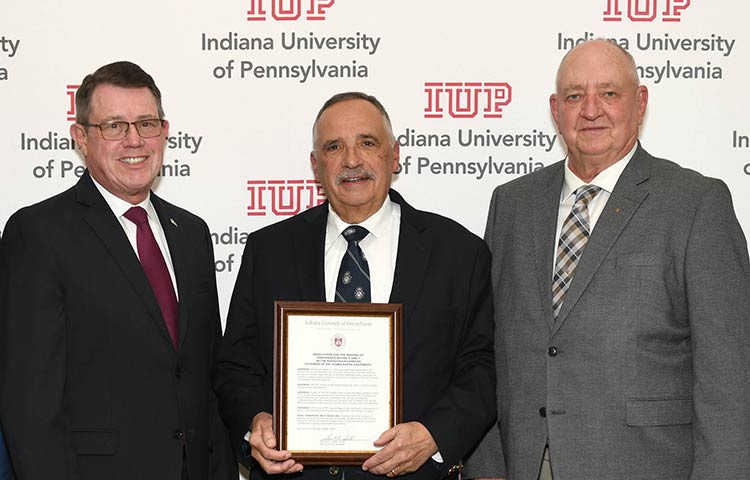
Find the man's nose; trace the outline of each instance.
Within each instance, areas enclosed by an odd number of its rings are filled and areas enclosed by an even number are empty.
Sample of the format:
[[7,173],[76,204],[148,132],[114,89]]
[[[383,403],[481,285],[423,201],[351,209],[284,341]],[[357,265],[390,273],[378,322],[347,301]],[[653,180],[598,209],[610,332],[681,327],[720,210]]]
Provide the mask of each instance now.
[[585,95],[584,102],[581,111],[581,116],[588,119],[594,119],[601,115],[602,111],[601,104],[601,100],[598,95]]
[[357,147],[345,147],[343,154],[343,165],[350,168],[354,168],[362,164],[361,158],[356,148]]
[[125,138],[123,139],[123,143],[125,146],[134,147],[142,146],[144,142],[143,138],[139,134],[135,125],[131,124],[127,130]]

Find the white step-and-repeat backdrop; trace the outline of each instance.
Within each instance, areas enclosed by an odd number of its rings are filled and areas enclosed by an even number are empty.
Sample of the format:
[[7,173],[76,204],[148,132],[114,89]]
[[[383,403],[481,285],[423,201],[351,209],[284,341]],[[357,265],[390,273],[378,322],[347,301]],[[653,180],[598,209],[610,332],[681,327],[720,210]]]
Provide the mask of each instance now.
[[482,236],[490,194],[495,186],[561,159],[565,155],[548,110],[556,68],[566,49],[591,37],[609,37],[633,53],[651,97],[641,138],[648,151],[723,180],[730,186],[743,230],[750,234],[750,125],[747,120],[750,55],[749,3],[733,0],[575,0],[557,1],[235,0],[215,2],[164,0],[90,1],[4,0],[0,6],[0,226],[16,210],[70,187],[83,172],[83,162],[67,132],[74,115],[73,97],[83,76],[108,62],[125,59],[138,63],[155,78],[164,95],[164,106],[171,128],[164,168],[156,190],[161,196],[204,217],[214,234],[222,313],[225,314],[247,233],[323,201],[309,165],[312,120],[320,106],[333,93],[357,89],[376,95],[388,109],[402,149],[401,171],[394,185],[414,206],[448,215]]

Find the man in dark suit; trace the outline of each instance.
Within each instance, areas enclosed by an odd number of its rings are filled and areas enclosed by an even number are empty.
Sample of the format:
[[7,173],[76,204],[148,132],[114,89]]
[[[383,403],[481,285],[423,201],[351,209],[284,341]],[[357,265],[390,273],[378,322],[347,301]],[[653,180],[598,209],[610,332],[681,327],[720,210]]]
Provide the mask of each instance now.
[[495,189],[485,234],[493,255],[492,277],[495,303],[499,438],[495,429],[467,465],[469,477],[502,476],[515,480],[551,478],[558,480],[620,479],[707,480],[750,478],[750,374],[750,270],[746,240],[734,213],[727,185],[648,154],[637,140],[649,93],[639,82],[634,60],[624,49],[603,39],[577,45],[563,60],[558,71],[556,91],[550,98],[551,113],[568,148],[567,159]]
[[[494,368],[492,360],[492,311],[489,280],[489,252],[481,240],[450,219],[414,209],[389,187],[400,156],[387,113],[374,97],[352,91],[331,97],[322,107],[313,127],[312,167],[327,196],[327,203],[253,233],[248,239],[230,307],[226,334],[223,341],[215,386],[220,398],[220,411],[229,428],[231,440],[242,462],[250,464],[253,479],[267,478],[268,474],[297,473],[307,479],[370,478],[374,475],[403,476],[416,479],[439,478],[456,472],[461,459],[475,444],[494,419]],[[369,266],[373,303],[403,303],[403,421],[372,441],[382,449],[358,467],[304,467],[284,451],[278,451],[272,425],[274,300],[335,301],[338,269],[348,245],[342,234],[353,224],[370,232],[359,243]]]
[[87,170],[75,186],[56,196],[14,213],[4,229],[0,257],[0,350],[2,354],[2,422],[17,476],[25,480],[180,479],[236,478],[236,463],[227,463],[226,434],[221,427],[209,378],[221,335],[212,247],[208,229],[203,220],[157,197],[150,189],[161,168],[168,128],[161,105],[161,95],[151,76],[129,61],[105,65],[84,79],[76,96],[77,118],[69,130],[85,157]]

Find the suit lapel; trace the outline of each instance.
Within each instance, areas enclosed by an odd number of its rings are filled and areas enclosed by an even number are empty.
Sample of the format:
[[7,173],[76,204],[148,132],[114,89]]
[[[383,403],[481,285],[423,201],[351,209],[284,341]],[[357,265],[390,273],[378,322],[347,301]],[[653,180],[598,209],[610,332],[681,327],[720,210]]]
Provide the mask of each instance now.
[[573,279],[562,306],[555,327],[555,332],[559,329],[584,292],[609,252],[636,211],[648,194],[647,190],[640,186],[649,178],[651,165],[650,156],[639,146],[635,154],[621,175],[591,235],[581,258],[573,275]]
[[139,261],[119,222],[93,183],[87,171],[76,186],[77,201],[87,207],[82,215],[84,220],[91,228],[108,250],[125,277],[133,287],[144,306],[168,340],[169,336],[157,302],[147,278]]
[[[182,231],[169,210],[169,205],[162,201],[159,197],[152,193],[151,201],[156,211],[167,242],[177,285],[175,287],[178,293],[178,349],[182,346],[189,327],[189,318],[188,299],[192,293],[187,287],[191,284],[187,280],[191,275],[186,270],[190,264],[189,255],[191,255],[189,241],[185,239]],[[163,331],[168,335],[165,323],[160,314],[159,318],[164,327]]]
[[553,259],[557,241],[555,237],[560,198],[564,177],[564,162],[561,162],[541,186],[540,190],[534,189],[533,214],[534,241],[537,279],[543,312],[547,312],[545,319],[551,331],[554,327],[555,322],[553,317],[552,296]]
[[326,300],[325,291],[324,256],[326,228],[328,209],[328,202],[304,212],[302,225],[304,230],[298,235],[294,235],[292,240],[294,247],[294,262],[300,292],[302,296],[301,300],[318,301],[322,302]]
[[389,302],[416,305],[420,295],[427,269],[432,243],[431,238],[425,234],[426,226],[419,216],[416,210],[405,202],[397,192],[390,190],[390,199],[401,206],[401,217],[397,256],[393,284],[389,300]]

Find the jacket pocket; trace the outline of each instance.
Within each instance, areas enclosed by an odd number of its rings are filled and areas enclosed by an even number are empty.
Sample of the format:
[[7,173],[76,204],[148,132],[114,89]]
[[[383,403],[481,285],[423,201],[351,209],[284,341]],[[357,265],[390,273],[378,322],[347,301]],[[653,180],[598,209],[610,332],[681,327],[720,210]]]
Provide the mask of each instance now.
[[628,426],[653,426],[686,425],[692,423],[692,397],[678,397],[680,398],[648,399],[628,400],[626,407],[626,421]]
[[629,254],[622,254],[617,257],[616,262],[616,268],[639,267],[647,267],[660,266],[665,263],[663,258],[651,253],[631,253]]
[[73,447],[77,454],[82,455],[114,455],[118,449],[119,443],[119,436],[117,432],[110,430],[77,430],[72,431]]

